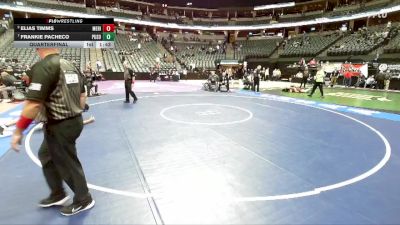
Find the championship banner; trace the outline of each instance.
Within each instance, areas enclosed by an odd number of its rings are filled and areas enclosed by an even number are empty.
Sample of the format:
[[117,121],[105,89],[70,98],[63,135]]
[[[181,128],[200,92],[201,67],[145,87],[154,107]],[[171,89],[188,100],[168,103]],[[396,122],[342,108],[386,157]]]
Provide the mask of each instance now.
[[340,72],[346,77],[348,78],[354,76],[360,76],[361,74],[366,77],[368,77],[368,64],[342,64],[342,67]]

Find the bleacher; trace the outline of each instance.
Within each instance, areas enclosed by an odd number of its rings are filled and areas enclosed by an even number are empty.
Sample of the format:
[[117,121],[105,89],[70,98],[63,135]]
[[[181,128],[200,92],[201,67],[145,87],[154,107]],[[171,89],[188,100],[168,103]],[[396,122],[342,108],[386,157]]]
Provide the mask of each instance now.
[[[99,49],[88,49],[80,48],[82,49],[76,48],[63,48],[59,50],[62,56],[62,57],[72,62],[83,72],[86,68],[86,64],[90,61],[91,68],[94,69],[96,68],[96,61],[98,60],[104,65],[103,57],[100,49],[100,54],[97,54],[97,53]],[[103,67],[100,71],[104,71]]]
[[32,0],[28,0],[27,3],[27,4],[31,6],[40,8],[51,9],[76,12],[86,13],[86,9],[84,5],[82,3],[82,5],[74,3],[61,2],[57,1],[46,1]]
[[104,64],[107,71],[118,72],[123,72],[124,70],[120,59],[118,53],[117,53],[112,49],[105,49],[107,50],[103,51],[103,55],[105,64]]
[[394,37],[394,38],[390,40],[389,44],[384,48],[384,53],[400,53],[400,33],[398,34]]
[[284,52],[280,55],[283,57],[300,57],[315,56],[323,51],[329,46],[338,40],[341,36],[340,34],[335,32],[336,33],[332,33],[318,34],[319,35],[312,34],[304,36],[302,35],[298,37],[293,38],[289,40],[287,45],[284,50]]
[[[75,65],[80,68],[84,68],[85,62],[84,60],[81,60],[82,55],[86,55],[83,53],[89,49],[70,48],[62,48],[61,50],[60,48],[61,54],[66,60],[69,60],[76,63]],[[82,65],[81,63],[82,61]]]
[[99,14],[107,16],[116,17],[129,18],[133,18],[137,19],[141,17],[141,15],[139,15],[132,13],[135,11],[124,11],[118,10],[120,11],[106,10],[99,10],[101,9],[97,10],[97,14]]
[[[164,54],[169,57],[171,56],[162,46],[150,38],[149,37],[149,41],[141,41],[141,50],[136,49],[140,40],[139,38],[136,42],[135,40],[130,40],[129,36],[125,34],[117,34],[115,41],[115,50],[107,50],[103,52],[105,63],[106,70],[116,72],[123,72],[122,59],[124,55],[131,68],[136,72],[149,72],[151,67],[155,66],[158,60],[162,69],[170,69],[176,67],[173,62],[165,62],[163,59]],[[147,33],[144,35],[148,35]]]
[[237,41],[236,59],[243,60],[248,57],[257,58],[265,57],[269,57],[277,48],[283,39],[281,38],[268,38],[270,39],[241,40]]
[[[36,52],[34,48],[14,48],[11,41],[4,48],[0,48],[0,52],[7,52],[6,57],[12,59],[18,59],[19,64],[26,65],[32,65],[38,61],[39,61],[39,57]],[[98,58],[101,62],[101,57],[90,57],[89,53],[90,49],[68,48],[62,48],[60,54],[61,52],[62,57],[75,63],[75,64],[81,71],[84,70],[86,63],[90,60],[92,63],[92,68],[95,68],[95,63]]]
[[353,34],[348,35],[338,42],[333,46],[329,48],[328,52],[327,52],[329,56],[353,55],[364,55],[369,53],[375,49],[383,45],[385,38],[385,28],[382,26],[375,27],[368,27],[368,29],[362,29]]
[[[182,63],[186,68],[190,68],[193,63],[196,68],[204,68],[206,69],[215,68],[215,60],[225,59],[225,55],[221,49],[217,51],[215,45],[210,46],[209,44],[205,43],[185,42],[187,43],[176,43],[174,44],[178,49],[176,56],[180,63]],[[214,49],[210,51],[210,47]],[[222,48],[222,44],[221,46],[220,48]]]
[[13,30],[9,30],[7,34],[6,34],[1,37],[3,42],[0,46],[0,54],[9,59],[16,59],[18,60],[18,64],[25,65],[31,65],[38,61],[39,59],[38,55],[36,53],[35,49],[31,48],[14,48],[13,45],[13,34],[14,34]]

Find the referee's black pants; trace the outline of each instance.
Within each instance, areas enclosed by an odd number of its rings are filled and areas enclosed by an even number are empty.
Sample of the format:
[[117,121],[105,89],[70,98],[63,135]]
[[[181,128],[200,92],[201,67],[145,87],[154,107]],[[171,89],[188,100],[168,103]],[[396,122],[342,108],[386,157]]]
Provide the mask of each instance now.
[[132,90],[132,80],[128,79],[126,80],[125,81],[125,90],[126,98],[126,102],[127,102],[131,101],[129,100],[129,96],[130,94],[133,98],[135,102],[137,99],[136,95],[135,94]]
[[253,91],[258,92],[259,92],[260,78],[259,77],[255,77],[254,80],[253,87]]
[[64,192],[62,181],[65,181],[70,188],[75,193],[74,202],[80,202],[92,197],[89,193],[85,176],[82,166],[77,156],[76,143],[77,138],[79,137],[83,128],[83,120],[81,115],[72,118],[59,121],[49,122],[44,125],[44,140],[39,150],[39,158],[41,162],[44,175],[47,182],[51,190],[51,195],[56,195],[63,194]]
[[311,94],[310,92],[309,96],[312,96],[314,93],[317,87],[319,87],[319,89],[322,97],[323,95],[324,97],[323,90],[323,82],[315,82],[312,89]]

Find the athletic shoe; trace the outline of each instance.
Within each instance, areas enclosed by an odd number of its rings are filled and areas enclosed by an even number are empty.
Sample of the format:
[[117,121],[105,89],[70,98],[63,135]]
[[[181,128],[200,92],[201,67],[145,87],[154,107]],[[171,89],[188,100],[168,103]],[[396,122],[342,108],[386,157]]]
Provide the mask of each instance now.
[[39,202],[39,206],[43,208],[47,208],[53,206],[61,206],[65,204],[69,199],[69,196],[64,195],[66,194],[62,194],[60,195],[51,195],[47,198],[42,200]]
[[124,101],[124,103],[131,103],[128,101]]
[[65,206],[60,209],[61,214],[65,216],[71,216],[90,209],[95,206],[95,201],[90,197],[89,199],[78,203],[72,203],[71,205]]

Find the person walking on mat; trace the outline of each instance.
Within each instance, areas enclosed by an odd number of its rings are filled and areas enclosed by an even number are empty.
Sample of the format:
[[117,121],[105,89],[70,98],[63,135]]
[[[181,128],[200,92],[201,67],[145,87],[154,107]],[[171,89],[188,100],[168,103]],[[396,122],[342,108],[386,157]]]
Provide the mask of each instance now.
[[133,71],[128,65],[127,61],[124,61],[123,65],[124,67],[124,73],[125,87],[125,91],[126,101],[125,99],[124,103],[130,103],[129,95],[131,95],[132,96],[134,100],[133,103],[136,103],[138,99],[135,94],[132,90],[132,83],[135,79],[135,77]]
[[322,67],[323,66],[318,65],[317,69],[318,69],[317,73],[316,73],[314,85],[311,92],[308,96],[311,97],[314,93],[317,87],[319,87],[320,93],[321,93],[321,97],[324,98],[323,90],[323,86],[325,75],[325,73]]
[[74,193],[74,197],[72,203],[60,209],[61,214],[65,216],[70,216],[92,208],[96,204],[89,192],[84,172],[80,161],[77,156],[76,141],[79,137],[83,128],[83,122],[82,113],[86,103],[86,95],[84,86],[84,82],[80,73],[72,63],[61,58],[58,49],[52,48],[36,49],[41,59],[27,74],[31,79],[28,92],[26,96],[25,104],[15,130],[11,139],[11,148],[18,152],[23,136],[23,132],[31,123],[34,119],[44,123],[44,140],[39,151],[39,159],[41,162],[44,176],[51,191],[50,195],[39,203],[39,207],[48,207],[65,204],[69,199],[65,192],[63,185],[64,180]]

